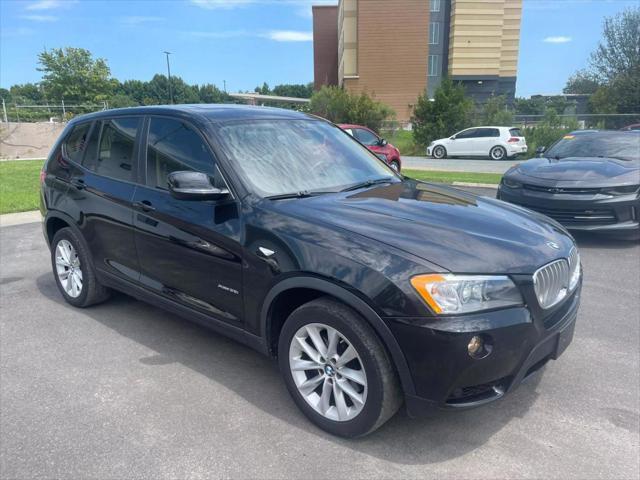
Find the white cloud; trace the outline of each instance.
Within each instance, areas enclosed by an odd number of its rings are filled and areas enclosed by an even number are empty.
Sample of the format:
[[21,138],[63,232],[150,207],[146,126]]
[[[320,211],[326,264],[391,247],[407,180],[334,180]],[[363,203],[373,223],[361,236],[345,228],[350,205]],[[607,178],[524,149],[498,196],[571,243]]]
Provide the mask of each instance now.
[[191,0],[191,3],[197,6],[208,9],[230,9],[251,4],[256,2],[256,0]]
[[164,20],[162,17],[152,16],[127,16],[121,18],[121,23],[125,25],[131,26],[135,26],[147,23],[153,23],[160,22]]
[[274,30],[267,33],[266,37],[272,40],[280,42],[307,42],[313,40],[313,33],[304,31],[277,30]]
[[21,18],[32,21],[37,22],[54,22],[58,20],[58,17],[50,15],[22,15]]
[[543,42],[548,43],[559,44],[571,42],[572,41],[572,37],[566,36],[551,36],[544,38]]
[[74,3],[78,2],[75,0],[39,0],[34,2],[27,5],[26,10],[34,11],[49,10],[67,7]]

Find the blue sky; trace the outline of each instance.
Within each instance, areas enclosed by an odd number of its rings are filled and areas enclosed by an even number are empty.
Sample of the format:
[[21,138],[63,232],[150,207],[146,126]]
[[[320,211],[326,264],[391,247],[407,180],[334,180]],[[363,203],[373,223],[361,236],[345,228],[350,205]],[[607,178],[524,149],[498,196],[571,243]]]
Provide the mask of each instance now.
[[[213,83],[221,87],[225,79],[228,91],[249,90],[266,80],[271,86],[281,83],[305,83],[313,80],[313,64],[311,4],[337,3],[337,0],[149,0],[145,1],[99,0],[0,0],[0,86],[7,87],[13,84],[38,81],[41,75],[36,69],[37,54],[45,48],[70,46],[87,48],[95,55],[106,59],[114,76],[120,80],[133,79],[149,80],[155,73],[166,73],[164,50],[173,52],[171,59],[172,72],[190,83]],[[628,0],[524,0],[517,88],[517,96],[560,92],[568,76],[587,64],[589,54],[599,42],[602,19],[638,2]]]

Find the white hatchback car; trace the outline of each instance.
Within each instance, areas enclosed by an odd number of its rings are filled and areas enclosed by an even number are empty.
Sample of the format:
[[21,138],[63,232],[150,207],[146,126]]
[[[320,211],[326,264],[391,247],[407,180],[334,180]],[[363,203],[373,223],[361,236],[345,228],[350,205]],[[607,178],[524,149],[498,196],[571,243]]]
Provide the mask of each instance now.
[[487,156],[493,160],[500,160],[515,156],[520,153],[527,153],[526,141],[519,128],[491,126],[483,126],[471,128],[461,131],[450,137],[433,141],[427,148],[427,155],[439,159],[455,156]]

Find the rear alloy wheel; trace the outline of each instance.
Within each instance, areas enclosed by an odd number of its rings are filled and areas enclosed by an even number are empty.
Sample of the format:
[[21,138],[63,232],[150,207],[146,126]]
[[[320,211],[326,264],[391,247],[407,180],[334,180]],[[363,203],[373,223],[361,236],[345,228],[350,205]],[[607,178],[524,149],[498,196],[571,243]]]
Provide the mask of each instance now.
[[398,378],[387,352],[369,325],[356,313],[338,301],[325,297],[305,304],[295,310],[286,321],[279,338],[278,355],[280,368],[288,389],[297,405],[310,420],[321,428],[333,434],[345,437],[355,437],[365,435],[379,427],[397,411],[402,400]]
[[445,147],[439,145],[433,148],[433,157],[437,159],[441,159],[445,158],[447,153]]
[[493,160],[503,160],[506,156],[506,151],[504,147],[500,146],[494,146],[490,151],[490,158]]
[[52,267],[56,283],[65,300],[76,307],[86,307],[106,300],[110,295],[110,291],[98,282],[90,257],[90,252],[82,238],[71,228],[67,227],[59,230],[55,235],[51,244],[51,257]]

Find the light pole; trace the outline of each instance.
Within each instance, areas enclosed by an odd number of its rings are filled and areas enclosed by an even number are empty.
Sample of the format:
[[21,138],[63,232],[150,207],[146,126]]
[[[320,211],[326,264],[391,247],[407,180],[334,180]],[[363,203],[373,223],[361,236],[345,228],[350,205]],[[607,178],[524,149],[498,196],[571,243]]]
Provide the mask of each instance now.
[[166,58],[167,63],[168,81],[169,89],[170,103],[173,104],[173,98],[171,80],[170,65],[169,60],[169,56],[172,52],[164,51]]

